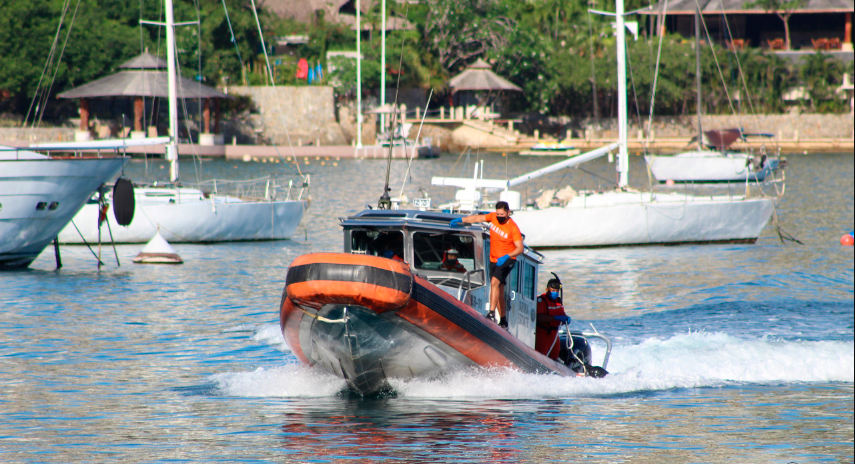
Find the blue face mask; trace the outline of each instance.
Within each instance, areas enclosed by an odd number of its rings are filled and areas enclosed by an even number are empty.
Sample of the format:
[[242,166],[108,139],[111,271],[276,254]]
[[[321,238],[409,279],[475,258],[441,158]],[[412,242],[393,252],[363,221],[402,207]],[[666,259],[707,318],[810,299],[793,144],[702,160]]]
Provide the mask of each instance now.
[[554,300],[558,298],[559,296],[559,292],[557,291],[550,291],[549,294],[550,298]]
[[384,250],[383,252],[383,256],[389,259],[392,259],[394,255],[394,252],[391,250]]

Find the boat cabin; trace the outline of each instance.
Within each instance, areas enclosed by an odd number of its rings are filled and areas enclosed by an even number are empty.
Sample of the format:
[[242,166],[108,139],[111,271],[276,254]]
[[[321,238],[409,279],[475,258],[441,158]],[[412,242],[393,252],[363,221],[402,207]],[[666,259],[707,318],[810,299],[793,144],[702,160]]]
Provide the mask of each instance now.
[[[490,238],[488,229],[480,224],[452,227],[448,223],[461,215],[417,210],[365,210],[353,216],[340,219],[344,232],[344,253],[373,255],[406,262],[411,266],[413,274],[425,279],[485,316],[488,312],[490,286],[489,266]],[[527,248],[519,257],[506,283],[505,296],[509,332],[530,347],[534,347],[535,334],[537,278],[542,255]],[[455,252],[457,256],[456,263],[448,258]]]

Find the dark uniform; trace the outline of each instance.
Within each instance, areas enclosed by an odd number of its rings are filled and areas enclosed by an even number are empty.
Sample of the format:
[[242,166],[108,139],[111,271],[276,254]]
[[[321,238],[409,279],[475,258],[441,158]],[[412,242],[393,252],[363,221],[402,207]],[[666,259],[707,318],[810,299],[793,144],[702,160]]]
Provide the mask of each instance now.
[[[558,332],[561,322],[557,321],[542,322],[538,321],[536,327],[536,332],[535,349],[539,352],[547,356],[552,359],[557,359],[560,351],[560,341],[556,340],[558,337]],[[554,300],[550,299],[546,292],[537,297],[537,312],[538,316],[542,314],[552,316],[566,316],[561,297],[558,297]]]

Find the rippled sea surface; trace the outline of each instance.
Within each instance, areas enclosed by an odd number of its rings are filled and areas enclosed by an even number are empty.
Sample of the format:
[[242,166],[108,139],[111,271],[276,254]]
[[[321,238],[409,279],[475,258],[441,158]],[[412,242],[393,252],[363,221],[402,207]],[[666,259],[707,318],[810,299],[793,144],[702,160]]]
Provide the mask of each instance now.
[[[295,239],[285,241],[173,246],[187,263],[180,266],[149,266],[130,263],[142,245],[117,246],[101,248],[106,266],[99,271],[92,253],[83,246],[62,247],[63,268],[56,272],[50,248],[28,270],[0,273],[0,462],[508,462],[625,462],[730,463],[853,462],[853,383],[855,379],[853,248],[839,246],[839,236],[853,229],[853,153],[790,156],[786,192],[776,211],[781,229],[804,244],[780,240],[775,227],[767,226],[757,244],[555,250],[547,251],[540,279],[555,271],[565,283],[565,298],[576,329],[592,324],[614,341],[606,379],[569,379],[499,370],[463,371],[432,381],[394,381],[396,395],[365,400],[343,392],[343,381],[300,365],[279,334],[277,309],[287,267],[293,258],[308,252],[341,250],[339,218],[374,204],[382,191],[385,161],[314,159],[299,163],[302,172],[312,174],[312,204]],[[437,203],[454,195],[430,186],[430,176],[471,176],[474,164],[483,159],[487,177],[515,176],[554,162],[556,158],[447,154],[436,160],[392,161],[390,183],[396,196],[406,176],[405,192],[411,199],[424,188]],[[291,174],[294,165],[216,160],[182,162],[183,180],[231,177],[249,179],[273,173]],[[523,188],[524,196],[552,187],[598,188],[614,177],[614,165],[602,158],[584,167],[551,174]],[[165,179],[164,162],[133,160],[125,174],[136,181]],[[631,184],[646,189],[649,180],[639,157],[632,157]],[[594,346],[594,357],[603,356],[602,346]]]

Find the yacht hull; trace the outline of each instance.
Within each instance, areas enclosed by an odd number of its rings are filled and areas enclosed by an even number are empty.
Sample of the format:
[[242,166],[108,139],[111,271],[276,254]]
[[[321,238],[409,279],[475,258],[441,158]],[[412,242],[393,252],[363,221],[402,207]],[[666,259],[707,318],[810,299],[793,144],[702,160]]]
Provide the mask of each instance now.
[[604,194],[582,195],[575,197],[566,207],[552,207],[539,210],[526,210],[515,212],[514,219],[525,236],[525,243],[532,247],[551,248],[698,243],[733,242],[754,243],[774,212],[774,201],[768,198],[742,199],[699,197],[676,194],[662,194],[610,192]]
[[676,182],[728,182],[761,181],[771,176],[779,161],[768,159],[760,170],[751,169],[751,156],[743,154],[726,154],[698,152],[687,154],[697,156],[645,156],[646,161],[654,177],[660,182],[665,182],[669,180]]
[[[100,226],[100,241],[110,241],[110,233],[115,243],[146,243],[159,231],[164,238],[171,243],[192,243],[287,239],[291,238],[299,225],[305,212],[306,202],[301,200],[269,201],[244,201],[231,197],[205,197],[196,189],[144,189],[137,189],[135,196],[135,211],[132,223],[126,227],[118,225],[111,207],[107,214],[109,228],[105,225]],[[73,244],[97,242],[99,238],[98,215],[98,204],[86,204],[74,218],[74,224],[64,228],[58,237],[60,242]]]
[[[389,389],[389,379],[431,378],[453,370],[478,366],[511,368],[530,373],[552,373],[565,376],[576,376],[575,372],[535,351],[480,314],[422,278],[411,274],[407,265],[375,256],[327,253],[304,255],[292,263],[280,306],[280,325],[285,339],[296,357],[303,363],[321,368],[345,380],[352,391],[364,395],[372,395]],[[313,288],[314,295],[307,295],[303,288],[308,281]],[[386,293],[377,291],[378,287],[387,289]]]
[[31,263],[71,220],[100,185],[111,180],[121,169],[129,158],[91,158],[57,159],[49,158],[0,160],[0,269],[26,267]]

